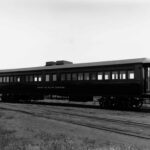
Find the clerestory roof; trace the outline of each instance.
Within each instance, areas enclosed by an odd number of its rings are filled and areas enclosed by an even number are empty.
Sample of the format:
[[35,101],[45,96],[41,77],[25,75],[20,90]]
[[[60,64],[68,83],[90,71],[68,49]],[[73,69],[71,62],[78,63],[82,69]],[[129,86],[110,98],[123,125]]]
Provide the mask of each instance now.
[[76,68],[89,67],[104,66],[120,65],[127,64],[135,64],[140,63],[144,64],[149,63],[150,65],[150,59],[146,58],[139,58],[135,59],[127,59],[121,60],[105,61],[96,62],[84,63],[69,64],[59,65],[46,66],[34,67],[26,68],[10,69],[0,70],[0,73],[16,72],[33,71],[51,70],[59,69]]

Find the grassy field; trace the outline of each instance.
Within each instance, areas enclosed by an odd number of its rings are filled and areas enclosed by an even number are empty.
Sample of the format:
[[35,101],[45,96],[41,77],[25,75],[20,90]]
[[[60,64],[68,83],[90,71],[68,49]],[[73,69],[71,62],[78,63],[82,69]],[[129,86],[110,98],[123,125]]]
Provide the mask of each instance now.
[[127,139],[119,136],[115,138],[111,133],[105,133],[95,130],[65,123],[47,119],[43,118],[35,117],[25,114],[17,112],[2,110],[0,110],[0,150],[149,150],[150,148],[148,142],[138,143],[136,145],[136,140],[131,141],[131,138]]
[[31,138],[23,138],[18,137],[15,135],[15,131],[11,131],[0,128],[0,149],[3,150],[137,150],[144,149],[146,150],[146,148],[139,148],[135,146],[131,145],[129,146],[123,144],[117,145],[119,144],[114,144],[109,142],[98,144],[96,141],[89,138],[75,139],[74,137],[70,137],[64,134],[55,134],[53,135],[45,132],[41,132],[37,134],[36,134]]

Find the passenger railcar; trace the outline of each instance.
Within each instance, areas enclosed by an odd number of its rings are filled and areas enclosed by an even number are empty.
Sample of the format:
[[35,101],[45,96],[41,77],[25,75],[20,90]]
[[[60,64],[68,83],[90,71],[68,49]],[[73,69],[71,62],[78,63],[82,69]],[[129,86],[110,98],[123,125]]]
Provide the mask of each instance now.
[[87,63],[73,64],[72,62],[64,61],[51,62],[47,62],[45,66],[39,67],[30,68],[16,69],[0,70],[0,93],[2,101],[9,101],[28,100],[35,99],[33,100],[43,99],[45,95],[55,95],[67,98],[71,101],[92,101],[94,96],[99,96],[99,103],[102,108],[139,108],[142,106],[144,99],[149,98],[150,96],[150,60],[146,58],[140,58],[138,59],[133,59],[114,61],[107,61],[92,63]]

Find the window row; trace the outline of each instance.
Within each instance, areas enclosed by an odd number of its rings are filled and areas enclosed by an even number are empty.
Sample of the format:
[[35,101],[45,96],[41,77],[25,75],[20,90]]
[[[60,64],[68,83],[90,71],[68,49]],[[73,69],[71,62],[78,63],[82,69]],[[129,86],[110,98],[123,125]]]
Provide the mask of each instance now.
[[[135,78],[135,74],[134,71],[114,71],[110,72],[94,72],[88,73],[90,72],[82,73],[62,73],[60,76],[60,80],[63,81],[67,80],[68,81],[72,80],[74,81],[79,80],[77,81],[88,80],[111,80],[109,79],[115,80],[119,79],[123,80],[128,79],[133,79]],[[35,75],[17,76],[6,76],[0,77],[0,83],[19,82],[25,81],[26,82],[40,82],[44,81],[48,82],[53,81],[57,81],[58,79],[58,78],[57,74],[46,74],[45,77],[45,79],[42,78],[42,75]]]
[[10,81],[10,83],[14,82],[18,82],[18,83],[22,81],[29,82],[41,82],[42,80],[42,76],[40,75],[41,76],[36,76],[30,75],[28,76],[6,76],[0,77],[0,83],[3,83],[1,82],[5,83],[9,83]]
[[97,72],[89,73],[73,73],[61,74],[61,81],[70,80],[80,80],[78,81],[83,80],[108,80],[113,79],[111,80],[123,79],[121,80],[128,79],[134,79],[135,77],[134,71],[124,71],[116,72],[118,71],[115,71],[111,72],[101,72],[95,73]]
[[[8,83],[17,82],[15,83],[19,82],[17,83],[22,82],[40,82],[44,81],[42,77],[42,75],[26,75],[24,76],[0,76],[0,83]],[[56,74],[52,74],[52,81],[57,81],[57,75]],[[45,81],[50,81],[50,75],[45,75]]]
[[0,77],[0,83],[5,82],[3,83],[16,82],[20,82],[20,77],[12,76],[9,77],[9,76],[4,77],[6,76],[2,77]]

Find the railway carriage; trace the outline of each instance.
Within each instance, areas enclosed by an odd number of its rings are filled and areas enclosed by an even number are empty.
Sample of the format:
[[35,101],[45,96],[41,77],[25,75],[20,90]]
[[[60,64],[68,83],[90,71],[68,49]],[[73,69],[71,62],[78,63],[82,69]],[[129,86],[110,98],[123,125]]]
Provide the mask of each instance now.
[[8,101],[15,102],[19,100],[23,100],[25,101],[43,99],[47,95],[56,96],[55,98],[61,97],[62,98],[67,98],[71,101],[93,101],[93,96],[99,96],[99,101],[100,107],[105,108],[128,108],[132,109],[141,107],[145,99],[149,99],[150,95],[150,60],[146,58],[141,58],[137,59],[133,59],[114,61],[107,61],[92,63],[86,63],[74,64],[71,62],[67,61],[47,62],[45,66],[40,67],[17,69],[9,69],[0,71],[0,93],[2,101]]

